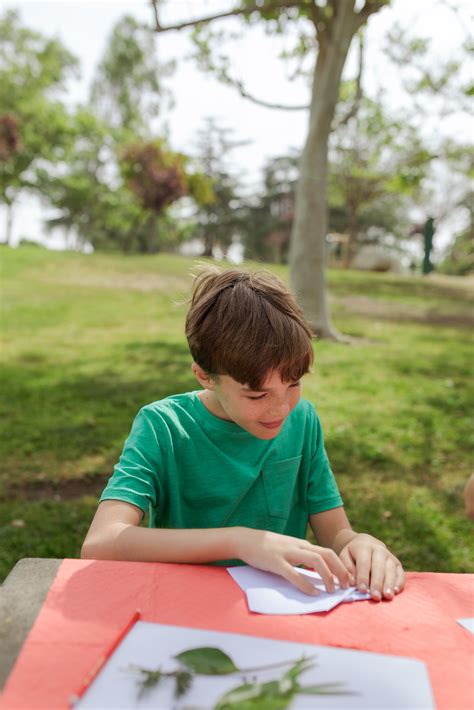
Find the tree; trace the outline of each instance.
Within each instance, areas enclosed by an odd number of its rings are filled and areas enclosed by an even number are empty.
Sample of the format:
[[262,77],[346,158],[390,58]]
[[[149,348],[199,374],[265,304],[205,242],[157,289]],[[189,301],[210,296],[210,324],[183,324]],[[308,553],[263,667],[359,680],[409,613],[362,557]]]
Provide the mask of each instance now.
[[6,244],[11,240],[13,207],[21,191],[26,189],[37,190],[35,171],[37,167],[61,161],[64,157],[70,137],[71,128],[69,117],[63,105],[55,96],[63,89],[65,80],[77,66],[77,61],[58,41],[45,38],[38,33],[21,26],[18,14],[10,10],[0,20],[0,105],[6,113],[2,113],[2,143],[9,142],[10,149],[0,162],[0,201],[6,205],[7,211]]
[[263,170],[263,182],[262,189],[258,191],[248,203],[245,209],[245,218],[243,222],[243,239],[247,258],[258,259],[278,263],[287,263],[289,246],[294,214],[295,189],[298,173],[298,159],[295,155],[277,157],[268,161]]
[[19,128],[17,119],[12,114],[0,115],[0,162],[5,162],[12,158],[15,154],[19,152],[21,148],[19,133]]
[[208,118],[203,129],[199,131],[197,139],[197,151],[195,155],[195,162],[203,174],[207,176],[212,183],[213,198],[200,206],[194,218],[193,237],[200,239],[204,243],[203,256],[211,257],[217,245],[226,253],[234,238],[241,233],[244,202],[240,194],[241,187],[236,177],[232,174],[227,166],[227,161],[231,152],[245,143],[234,139],[229,136],[230,131],[218,125],[213,118]]
[[43,200],[58,211],[46,223],[49,230],[61,228],[80,246],[90,244],[95,249],[120,249],[125,252],[152,253],[176,243],[184,232],[170,214],[167,208],[185,194],[197,201],[205,202],[211,198],[209,182],[193,168],[189,159],[182,154],[171,151],[163,140],[154,138],[150,123],[158,111],[162,88],[158,78],[166,74],[169,68],[161,66],[155,58],[155,35],[148,29],[141,26],[131,17],[124,17],[115,26],[92,86],[90,106],[80,107],[71,118],[71,140],[60,171],[53,172],[42,167],[38,172]]
[[137,142],[126,147],[120,158],[122,175],[128,188],[134,196],[145,214],[148,238],[147,242],[141,242],[141,251],[150,253],[159,250],[159,227],[167,213],[167,208],[182,197],[188,194],[198,205],[205,205],[214,199],[210,177],[192,169],[190,159],[183,154],[173,152],[165,146],[164,141],[150,141],[146,142]]
[[140,244],[149,242],[146,224],[146,215],[132,194],[124,185],[119,172],[115,151],[115,146],[110,127],[85,108],[79,108],[72,120],[74,134],[67,152],[64,169],[55,173],[42,167],[37,170],[37,182],[41,197],[45,204],[56,209],[56,214],[45,221],[48,231],[59,228],[63,229],[70,246],[92,245],[96,249],[120,249],[125,252],[138,250]]
[[401,118],[387,116],[381,103],[363,98],[356,114],[334,131],[330,140],[330,154],[331,162],[329,188],[330,192],[330,206],[339,206],[337,231],[344,231],[348,236],[344,265],[349,267],[357,241],[373,242],[375,234],[379,239],[383,234],[406,239],[409,226],[408,212],[412,199],[420,196],[420,187],[429,166],[434,157],[425,147],[416,129]]
[[69,148],[66,163],[67,168],[57,175],[43,169],[38,171],[38,182],[43,200],[57,210],[57,214],[46,222],[48,229],[63,228],[80,245],[90,244],[96,249],[119,249],[125,252],[152,253],[177,242],[182,231],[167,212],[167,208],[184,194],[189,195],[197,202],[204,202],[212,197],[209,181],[190,166],[190,159],[167,149],[164,142],[148,142],[136,140],[133,144],[121,145],[111,135],[109,126],[88,110],[80,108],[74,117],[75,137]]
[[98,67],[90,92],[91,106],[96,114],[116,130],[127,131],[136,136],[148,137],[152,135],[151,125],[159,113],[160,105],[163,101],[164,89],[162,80],[170,75],[174,67],[173,62],[159,63],[156,57],[155,34],[148,28],[141,25],[131,16],[126,16],[117,22],[108,41],[104,55]]
[[[327,211],[328,142],[333,123],[343,69],[352,40],[372,15],[388,4],[388,0],[365,0],[361,3],[351,0],[323,0],[317,3],[311,0],[242,0],[227,11],[166,26],[161,25],[158,0],[153,0],[157,33],[194,26],[197,39],[202,28],[222,18],[239,17],[251,21],[264,21],[270,33],[282,32],[289,23],[300,30],[293,54],[315,55],[310,104],[308,134],[301,158],[290,252],[290,273],[292,286],[315,333],[323,337],[337,338],[338,334],[330,323],[326,299],[326,260],[325,245],[328,219]],[[211,52],[209,42],[202,42],[203,55],[210,63]],[[224,62],[220,69],[221,76],[229,80],[227,68]],[[248,96],[240,82],[235,82],[243,95]]]

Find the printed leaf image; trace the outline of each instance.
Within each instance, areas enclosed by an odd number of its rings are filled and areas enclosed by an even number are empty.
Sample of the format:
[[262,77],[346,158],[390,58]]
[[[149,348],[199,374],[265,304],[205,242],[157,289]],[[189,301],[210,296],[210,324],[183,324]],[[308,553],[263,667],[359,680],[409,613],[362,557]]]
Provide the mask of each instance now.
[[[230,710],[234,708],[240,710],[284,710],[298,693],[309,695],[352,694],[341,690],[339,684],[324,684],[305,687],[299,685],[298,679],[301,674],[315,666],[313,659],[304,657],[295,662],[291,661],[243,669],[236,666],[231,657],[217,647],[200,647],[183,651],[173,658],[182,666],[173,671],[151,670],[136,668],[142,677],[140,682],[139,697],[156,685],[164,678],[175,678],[175,698],[179,698],[186,694],[192,684],[195,675],[216,676],[240,674],[243,683],[225,693],[214,706],[214,710]],[[265,671],[293,664],[281,677],[264,682],[260,681],[256,674],[261,671]],[[252,682],[248,682],[248,674],[253,674]]]
[[279,681],[272,681],[264,683],[247,683],[233,689],[224,695],[217,703],[214,710],[233,710],[238,708],[238,710],[283,710],[287,708],[294,696],[295,692],[292,688],[291,683]]
[[204,647],[183,651],[174,658],[195,673],[206,675],[225,675],[238,672],[240,671],[235,665],[231,658],[220,649],[211,647]]

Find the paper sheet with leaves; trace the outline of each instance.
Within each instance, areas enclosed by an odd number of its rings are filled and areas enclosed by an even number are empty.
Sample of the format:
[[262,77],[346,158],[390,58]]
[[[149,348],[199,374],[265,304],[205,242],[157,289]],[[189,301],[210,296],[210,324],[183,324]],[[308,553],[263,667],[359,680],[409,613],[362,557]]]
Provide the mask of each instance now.
[[76,705],[76,709],[158,708],[224,710],[240,710],[244,707],[297,710],[320,707],[326,710],[348,710],[357,709],[396,710],[433,709],[434,705],[427,670],[423,663],[416,660],[367,652],[259,638],[253,636],[171,626],[139,621],[125,637],[92,684]]
[[370,594],[359,592],[356,587],[342,589],[336,585],[336,590],[331,593],[326,592],[322,579],[319,574],[313,571],[295,567],[297,572],[311,579],[319,592],[318,596],[313,596],[302,593],[290,583],[280,576],[259,570],[249,566],[231,567],[226,569],[234,580],[243,590],[246,594],[250,611],[265,614],[305,614],[329,611],[340,603],[370,599]]
[[467,630],[474,634],[474,618],[460,618],[462,619],[457,619],[457,622]]

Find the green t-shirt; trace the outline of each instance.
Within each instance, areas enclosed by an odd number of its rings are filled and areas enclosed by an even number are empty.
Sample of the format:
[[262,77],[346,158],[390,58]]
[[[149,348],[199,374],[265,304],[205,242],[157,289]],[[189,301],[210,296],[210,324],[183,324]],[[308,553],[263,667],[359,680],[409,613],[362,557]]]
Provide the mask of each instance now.
[[210,413],[202,403],[196,391],[169,397],[145,406],[137,415],[119,461],[101,497],[101,501],[113,499],[128,502],[150,514],[150,527],[185,528],[203,528],[241,526],[268,530],[305,539],[309,515],[340,506],[342,502],[324,447],[321,424],[312,404],[302,399],[288,416],[279,434],[272,440],[258,439],[233,422],[223,420]]

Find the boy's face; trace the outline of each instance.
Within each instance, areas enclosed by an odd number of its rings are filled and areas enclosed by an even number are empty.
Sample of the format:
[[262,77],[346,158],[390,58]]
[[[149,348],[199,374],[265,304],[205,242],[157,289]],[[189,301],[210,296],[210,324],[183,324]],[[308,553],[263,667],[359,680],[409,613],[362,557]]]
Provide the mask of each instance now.
[[201,397],[203,404],[214,414],[220,418],[232,421],[259,439],[273,439],[279,434],[286,418],[299,401],[301,394],[301,382],[283,382],[279,373],[275,371],[268,376],[259,391],[254,391],[230,377],[225,375],[221,375],[215,379],[209,378],[203,381],[200,376],[202,370],[194,365],[193,370],[201,384],[206,388]]

